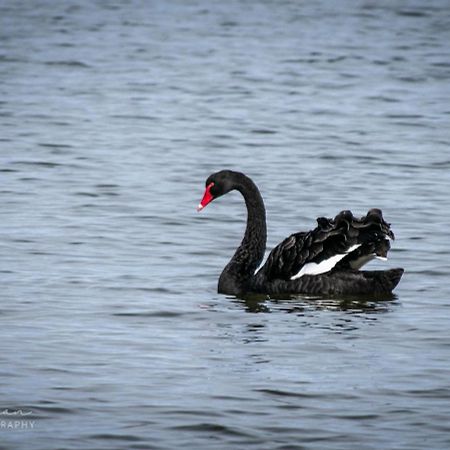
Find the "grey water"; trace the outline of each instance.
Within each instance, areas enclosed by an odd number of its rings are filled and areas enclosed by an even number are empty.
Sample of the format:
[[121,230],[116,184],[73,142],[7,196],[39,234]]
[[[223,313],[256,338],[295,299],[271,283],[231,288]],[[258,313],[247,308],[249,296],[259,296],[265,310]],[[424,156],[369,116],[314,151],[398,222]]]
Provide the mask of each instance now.
[[[247,0],[91,1],[69,2],[4,0],[0,1],[0,449],[345,449],[448,449],[450,445],[450,237],[450,5],[447,0],[341,1]],[[234,298],[216,294],[218,276],[242,238],[247,211],[237,192],[215,201],[199,214],[195,211],[209,173],[225,168],[243,171],[257,182],[268,208],[268,250],[291,233],[314,228],[316,216],[333,216],[345,208],[360,216],[373,207],[381,208],[396,234],[388,262],[371,262],[367,268],[405,267],[405,274],[393,298],[342,299],[297,297]]]

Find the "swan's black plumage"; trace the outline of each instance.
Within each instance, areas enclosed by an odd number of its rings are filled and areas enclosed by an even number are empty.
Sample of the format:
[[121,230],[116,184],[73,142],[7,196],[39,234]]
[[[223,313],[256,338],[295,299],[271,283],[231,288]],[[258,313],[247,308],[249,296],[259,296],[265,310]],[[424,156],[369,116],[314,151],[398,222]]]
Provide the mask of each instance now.
[[390,225],[385,222],[380,209],[371,209],[366,216],[359,219],[355,218],[350,211],[342,211],[333,219],[322,218],[317,219],[318,225],[313,231],[292,234],[272,250],[262,270],[269,281],[278,278],[288,280],[295,276],[305,264],[312,263],[318,264],[336,255],[344,254],[353,247],[359,246],[336,264],[342,269],[352,269],[352,263],[364,255],[371,255],[385,257],[389,248],[389,239],[394,239],[394,235],[390,229]]
[[[363,218],[355,218],[350,211],[342,211],[334,219],[322,218],[317,219],[318,226],[311,231],[292,234],[271,251],[264,265],[256,272],[264,257],[266,242],[266,223],[264,203],[259,191],[251,179],[239,172],[224,170],[211,175],[207,180],[205,195],[199,207],[201,209],[212,200],[233,190],[238,190],[243,195],[248,211],[247,226],[243,240],[230,261],[224,269],[219,279],[218,292],[235,295],[252,292],[272,294],[291,293],[318,294],[375,294],[391,292],[398,283],[403,273],[403,269],[393,269],[385,271],[361,271],[357,270],[365,263],[377,256],[385,258],[390,247],[389,240],[394,238],[389,224],[384,221],[381,210],[372,208]],[[314,273],[318,264],[328,264],[331,260],[335,264],[323,273]]]

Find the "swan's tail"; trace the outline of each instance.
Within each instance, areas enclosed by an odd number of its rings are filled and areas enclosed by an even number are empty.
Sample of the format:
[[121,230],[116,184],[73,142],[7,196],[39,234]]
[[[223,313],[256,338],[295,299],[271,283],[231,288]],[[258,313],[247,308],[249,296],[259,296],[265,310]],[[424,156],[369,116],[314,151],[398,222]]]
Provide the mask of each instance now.
[[392,291],[398,284],[404,272],[404,268],[394,268],[396,269],[392,269],[385,271],[386,284],[389,288]]
[[360,271],[356,273],[363,276],[367,284],[361,283],[362,290],[367,289],[367,293],[381,293],[392,292],[398,284],[405,270],[401,268],[395,268],[390,270],[380,271]]

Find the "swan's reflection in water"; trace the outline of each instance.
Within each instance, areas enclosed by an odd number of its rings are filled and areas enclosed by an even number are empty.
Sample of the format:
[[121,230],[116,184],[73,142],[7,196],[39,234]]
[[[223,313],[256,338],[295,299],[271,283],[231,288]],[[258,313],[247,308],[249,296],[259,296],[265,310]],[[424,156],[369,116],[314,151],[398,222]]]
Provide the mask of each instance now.
[[[274,346],[278,350],[283,345],[285,350],[300,344],[308,351],[323,351],[322,345],[337,345],[332,335],[341,335],[346,339],[367,339],[369,335],[376,337],[380,326],[385,329],[385,320],[399,308],[400,303],[396,295],[391,294],[380,297],[371,296],[361,297],[319,297],[292,295],[277,296],[259,295],[247,295],[240,297],[227,297],[210,309],[223,317],[217,324],[221,338],[232,341],[234,346],[237,343],[264,345],[264,351],[254,354],[263,362],[271,360],[270,353]],[[251,314],[241,314],[243,311]]]
[[287,295],[278,295],[250,294],[232,298],[232,302],[242,306],[246,312],[255,313],[268,313],[276,311],[282,311],[288,313],[301,313],[324,310],[337,311],[344,311],[350,314],[365,313],[383,313],[388,312],[398,304],[398,297],[394,294],[390,293],[377,296],[343,296],[339,297]]

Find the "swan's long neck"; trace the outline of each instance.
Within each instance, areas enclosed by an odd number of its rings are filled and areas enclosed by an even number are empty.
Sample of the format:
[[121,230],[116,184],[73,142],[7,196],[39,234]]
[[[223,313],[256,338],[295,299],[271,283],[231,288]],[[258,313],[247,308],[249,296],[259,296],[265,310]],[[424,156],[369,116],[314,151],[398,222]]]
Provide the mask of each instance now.
[[241,291],[253,276],[263,259],[265,251],[267,235],[265,209],[262,197],[256,185],[247,177],[243,177],[235,187],[244,197],[247,209],[247,223],[244,237],[240,245],[232,258],[223,271],[219,279],[219,292],[233,294],[237,294]]

